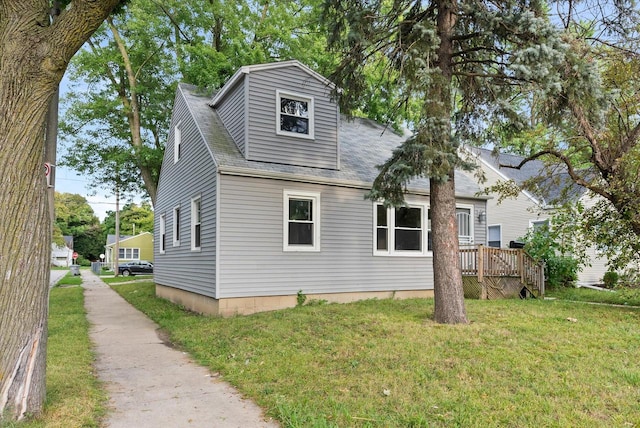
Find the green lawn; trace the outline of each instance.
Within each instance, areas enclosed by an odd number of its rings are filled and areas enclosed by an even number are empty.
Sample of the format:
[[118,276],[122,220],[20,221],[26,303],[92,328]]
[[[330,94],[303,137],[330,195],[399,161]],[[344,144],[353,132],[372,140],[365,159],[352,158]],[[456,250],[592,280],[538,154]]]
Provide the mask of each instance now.
[[98,427],[100,418],[105,412],[106,395],[93,373],[93,357],[88,333],[89,325],[85,317],[83,290],[79,287],[71,287],[55,288],[50,291],[49,328],[47,354],[47,394],[44,413],[39,418],[18,424],[8,425],[19,427],[58,427],[62,428],[73,427]]
[[101,280],[108,284],[116,284],[124,282],[141,281],[148,280],[146,281],[152,280],[153,276],[151,275],[144,275],[126,276],[119,275],[121,276],[116,277],[111,274],[111,276],[101,276]]
[[585,288],[580,288],[565,287],[546,291],[547,297],[554,297],[559,299],[575,301],[591,302],[622,305],[636,306],[640,306],[640,289],[624,288],[617,289],[613,291],[601,291]]
[[154,297],[152,283],[115,285],[117,291],[161,325],[175,343],[265,408],[268,414],[290,427],[523,427],[631,427],[640,425],[640,309],[537,300],[466,301],[470,325],[460,326],[437,325],[430,320],[433,310],[433,300],[374,300],[342,305],[316,305],[226,319],[200,316]]

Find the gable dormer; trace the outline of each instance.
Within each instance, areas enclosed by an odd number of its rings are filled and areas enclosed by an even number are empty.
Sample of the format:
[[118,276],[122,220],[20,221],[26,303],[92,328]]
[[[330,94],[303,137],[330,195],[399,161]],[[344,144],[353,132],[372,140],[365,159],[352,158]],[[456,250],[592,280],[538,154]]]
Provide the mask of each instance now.
[[234,141],[247,160],[332,169],[339,169],[339,157],[338,134],[339,112],[337,104],[331,100],[332,83],[297,60],[275,63],[246,66],[237,71],[216,95],[211,102]]

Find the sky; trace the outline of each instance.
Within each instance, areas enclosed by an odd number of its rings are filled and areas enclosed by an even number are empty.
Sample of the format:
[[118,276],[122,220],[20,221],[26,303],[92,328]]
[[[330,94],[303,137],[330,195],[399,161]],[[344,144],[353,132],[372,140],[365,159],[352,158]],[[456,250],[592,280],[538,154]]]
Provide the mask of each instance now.
[[[75,171],[62,167],[56,167],[55,191],[63,193],[70,193],[82,195],[87,199],[95,214],[102,222],[106,216],[106,211],[115,211],[116,205],[115,197],[111,196],[106,196],[106,192],[100,190],[96,191],[89,188],[89,184],[90,178],[78,175]],[[58,145],[58,159],[60,159],[60,151],[65,150]]]

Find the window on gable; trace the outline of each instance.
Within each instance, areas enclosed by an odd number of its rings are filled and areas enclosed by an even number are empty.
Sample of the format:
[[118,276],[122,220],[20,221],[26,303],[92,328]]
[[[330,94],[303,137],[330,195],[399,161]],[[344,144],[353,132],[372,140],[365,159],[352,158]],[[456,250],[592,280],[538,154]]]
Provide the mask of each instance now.
[[547,232],[549,229],[550,223],[548,219],[543,219],[545,220],[531,220],[530,222],[530,226],[533,230],[535,232],[539,231],[543,232]]
[[174,130],[174,163],[177,163],[178,161],[181,157],[181,122],[178,122],[175,127]]
[[173,210],[173,246],[179,246],[180,244],[180,207],[175,207]]
[[277,134],[293,136],[305,138],[314,138],[314,105],[312,97],[276,91],[277,115]]
[[191,200],[191,250],[201,250],[201,201],[200,197],[198,197]]
[[374,254],[379,255],[427,255],[426,245],[430,236],[430,232],[427,207],[423,205],[411,205],[404,207],[393,207],[385,208],[383,204],[375,203],[374,207],[375,229],[375,247]]
[[166,217],[164,213],[160,215],[160,237],[159,250],[160,254],[164,254],[166,250]]
[[320,251],[320,193],[296,192],[284,191],[284,222],[283,226],[284,234],[284,243],[283,247],[284,251]]

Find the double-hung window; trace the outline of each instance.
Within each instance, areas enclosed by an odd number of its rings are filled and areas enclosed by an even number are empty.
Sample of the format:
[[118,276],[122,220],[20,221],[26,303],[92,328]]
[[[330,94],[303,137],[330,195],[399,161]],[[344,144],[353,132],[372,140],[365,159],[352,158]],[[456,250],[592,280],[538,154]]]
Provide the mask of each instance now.
[[290,93],[276,91],[276,133],[280,135],[285,135],[313,139],[314,137],[314,101],[313,97]]
[[160,230],[160,237],[159,250],[160,254],[164,254],[166,250],[166,217],[164,213],[160,215],[160,222],[159,226]]
[[487,244],[489,247],[500,248],[502,247],[502,236],[501,225],[489,225],[488,228],[488,233]]
[[320,251],[320,193],[288,191],[284,190],[283,203],[284,220],[283,227],[284,234],[283,251]]
[[182,153],[181,152],[181,122],[179,122],[175,125],[174,130],[174,163],[177,163],[181,157]]
[[191,249],[196,251],[201,249],[201,197],[197,197],[191,200]]
[[139,260],[140,258],[140,249],[138,248],[119,248],[119,259],[124,260]]
[[431,250],[427,250],[429,233],[428,208],[424,205],[416,205],[412,204],[401,207],[387,207],[377,202],[374,206],[375,235],[374,254],[379,255],[425,255]]
[[180,207],[178,206],[173,209],[173,246],[175,247],[180,245],[180,220],[181,222],[180,213]]

